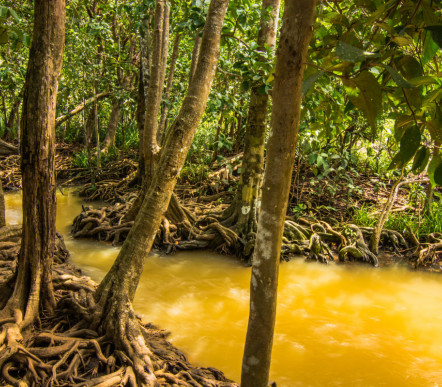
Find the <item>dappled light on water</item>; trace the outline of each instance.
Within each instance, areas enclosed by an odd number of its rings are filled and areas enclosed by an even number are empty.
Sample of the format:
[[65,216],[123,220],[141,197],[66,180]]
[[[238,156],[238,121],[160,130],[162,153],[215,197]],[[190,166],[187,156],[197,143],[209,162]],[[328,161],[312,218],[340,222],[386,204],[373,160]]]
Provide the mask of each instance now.
[[[278,310],[272,362],[271,378],[281,386],[442,386],[442,276],[410,272],[403,269],[375,269],[357,266],[324,266],[293,261],[281,264],[278,299]],[[239,381],[243,346],[247,324],[250,269],[242,266],[233,258],[206,252],[187,252],[169,256],[154,254],[148,259],[136,297],[135,308],[146,320],[172,332],[171,340],[188,354],[191,360],[203,366],[212,366],[222,369],[228,377]],[[103,277],[118,253],[118,249],[109,245],[90,241],[74,241],[66,235],[66,243],[72,255],[72,260],[97,281]],[[67,235],[68,226],[81,209],[78,199],[72,196],[58,196],[58,229]],[[8,222],[14,223],[21,222],[20,195],[10,194],[6,197]]]

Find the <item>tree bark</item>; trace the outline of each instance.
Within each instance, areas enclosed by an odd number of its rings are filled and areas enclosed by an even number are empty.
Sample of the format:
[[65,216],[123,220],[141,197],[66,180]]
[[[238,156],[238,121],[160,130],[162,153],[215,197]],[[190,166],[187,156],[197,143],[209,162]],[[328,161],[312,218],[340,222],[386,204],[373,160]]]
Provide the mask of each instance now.
[[13,106],[10,112],[9,117],[7,121],[6,126],[9,130],[4,132],[6,133],[5,134],[3,138],[6,141],[11,141],[13,137],[12,133],[14,128],[13,128],[17,118],[19,117],[19,109],[22,102],[23,93],[21,91],[20,93],[16,98],[14,102]]
[[198,61],[200,49],[201,42],[200,29],[198,28],[195,35],[193,51],[192,52],[191,65],[189,75],[189,83],[191,82],[196,70],[196,68]]
[[120,103],[116,98],[113,102],[107,130],[105,138],[103,142],[102,148],[106,150],[111,147],[115,145],[115,138],[118,125],[121,114],[121,110]]
[[3,188],[1,180],[0,181],[0,228],[5,227],[6,225],[5,204],[5,201]]
[[285,6],[280,41],[278,49],[273,92],[273,108],[271,124],[271,131],[269,136],[267,162],[263,181],[262,206],[258,224],[256,243],[253,259],[251,279],[250,312],[242,366],[241,387],[266,387],[268,383],[276,308],[279,263],[282,238],[299,125],[302,83],[308,46],[312,33],[314,20],[315,0],[287,0]]
[[170,65],[168,78],[163,100],[160,122],[159,126],[159,130],[158,132],[161,138],[164,139],[164,134],[166,130],[167,117],[169,110],[169,105],[170,93],[172,88],[175,69],[179,53],[179,45],[181,36],[178,32],[175,37],[174,43]]
[[163,52],[168,50],[164,46],[165,42],[163,40],[166,34],[163,30],[169,26],[165,21],[169,14],[168,6],[164,0],[157,0],[156,4],[155,19],[155,23],[153,35],[153,46],[152,57],[153,59],[151,67],[149,88],[148,89],[146,114],[144,132],[143,136],[145,165],[145,173],[142,186],[149,185],[154,173],[157,160],[160,150],[157,140],[158,124],[159,113],[162,95],[162,91],[164,82],[165,71],[163,67],[165,63],[163,57]]
[[65,0],[34,0],[34,14],[39,16],[34,19],[33,39],[30,51],[23,102],[21,145],[21,167],[23,186],[23,234],[14,291],[5,310],[11,313],[18,310],[21,317],[16,319],[22,329],[33,323],[41,309],[50,311],[55,304],[52,282],[52,264],[55,242],[55,203],[56,199],[55,180],[55,114],[58,79],[61,70],[64,45],[65,15]]
[[137,115],[137,122],[139,137],[139,156],[138,179],[140,184],[145,174],[144,140],[144,130],[146,118],[147,97],[150,80],[150,14],[144,24],[145,29],[144,36],[140,36],[140,58],[139,81],[138,90]]
[[94,325],[100,326],[109,335],[113,336],[116,340],[133,358],[135,370],[142,385],[155,385],[155,378],[148,362],[150,352],[146,346],[139,330],[135,327],[132,319],[133,315],[131,304],[147,257],[163,217],[167,209],[179,172],[183,165],[195,131],[204,111],[218,60],[221,31],[228,0],[212,0],[208,12],[201,49],[204,54],[200,56],[196,71],[178,115],[171,126],[158,166],[158,170],[153,179],[134,224],[114,264],[99,286],[95,296],[99,310]]
[[[264,164],[265,136],[266,132],[269,102],[269,94],[258,91],[264,84],[264,79],[252,86],[250,98],[246,128],[244,150],[240,179],[235,198],[230,208],[226,210],[226,221],[222,223],[232,228],[242,237],[248,238],[256,232],[259,207],[259,196]],[[276,32],[278,25],[280,0],[262,0],[260,27],[258,37],[258,50],[262,52],[267,50],[266,46],[274,50],[276,40]],[[259,60],[266,61],[262,55]]]

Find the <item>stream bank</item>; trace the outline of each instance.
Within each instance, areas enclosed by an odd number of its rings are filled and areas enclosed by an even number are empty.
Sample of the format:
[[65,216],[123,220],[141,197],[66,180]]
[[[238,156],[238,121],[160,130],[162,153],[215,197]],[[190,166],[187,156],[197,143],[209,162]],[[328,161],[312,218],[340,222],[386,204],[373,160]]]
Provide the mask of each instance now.
[[[307,264],[298,259],[280,265],[279,302],[271,374],[271,378],[283,387],[336,385],[349,386],[383,385],[396,386],[436,386],[442,379],[442,318],[439,312],[442,302],[442,279],[439,275],[409,271],[399,266],[381,270],[359,265],[346,266]],[[223,370],[230,379],[239,380],[242,350],[247,322],[250,269],[239,264],[237,260],[207,252],[186,252],[170,256],[153,254],[148,261],[135,300],[135,308],[145,319],[171,331],[172,344],[184,350],[192,362],[205,366],[211,365]],[[119,250],[106,243],[71,239],[68,234],[71,221],[82,207],[79,198],[63,190],[67,196],[58,195],[57,228],[65,234],[65,241],[71,253],[72,262],[98,282],[105,274]],[[7,195],[8,219],[19,222],[21,218],[19,209],[11,212],[10,207],[20,207],[19,194]]]

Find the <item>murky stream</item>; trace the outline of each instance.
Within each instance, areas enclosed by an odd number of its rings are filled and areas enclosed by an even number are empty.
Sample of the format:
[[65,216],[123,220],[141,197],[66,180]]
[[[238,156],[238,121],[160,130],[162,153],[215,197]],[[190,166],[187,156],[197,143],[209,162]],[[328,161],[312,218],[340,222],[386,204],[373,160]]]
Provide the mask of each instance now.
[[[409,272],[404,269],[374,269],[367,267],[331,267],[294,261],[281,264],[280,274],[278,311],[274,344],[271,377],[281,386],[442,386],[442,275]],[[174,344],[185,351],[194,363],[221,368],[228,377],[239,380],[244,339],[247,324],[250,269],[240,266],[234,259],[207,252],[193,252],[166,256],[154,254],[149,258],[136,296],[135,309],[148,320],[171,331]],[[67,196],[58,195],[57,226],[64,234],[74,262],[98,282],[105,274],[119,250],[108,245],[95,242],[73,240],[68,236],[69,226],[82,207],[79,199],[66,191]],[[20,194],[8,194],[6,198],[8,223],[21,223]]]

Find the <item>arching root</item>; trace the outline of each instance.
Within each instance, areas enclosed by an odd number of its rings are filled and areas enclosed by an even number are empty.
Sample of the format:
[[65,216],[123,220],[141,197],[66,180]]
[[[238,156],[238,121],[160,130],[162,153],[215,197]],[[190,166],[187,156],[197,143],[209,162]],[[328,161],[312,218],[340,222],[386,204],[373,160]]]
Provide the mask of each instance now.
[[428,243],[425,245],[428,246],[420,250],[414,267],[418,268],[433,265],[437,262],[440,262],[442,259],[442,233],[432,233],[427,236]]
[[320,236],[316,233],[313,233],[310,238],[308,249],[309,249],[309,254],[305,260],[314,260],[321,263],[328,264],[329,260],[333,261],[333,255],[330,249],[327,244],[322,241]]
[[[101,304],[93,299],[96,285],[92,280],[78,275],[66,266],[55,265],[53,276],[56,290],[57,313],[50,318],[42,317],[40,329],[21,332],[21,313],[17,312],[9,317],[0,320],[0,374],[5,382],[15,386],[99,386],[106,387],[130,385],[147,386],[167,386],[175,384],[181,386],[209,386],[224,387],[237,385],[227,379],[220,371],[210,368],[199,368],[191,366],[183,353],[166,340],[167,334],[151,325],[143,325],[129,304],[124,308],[115,308],[124,311],[113,320],[109,318],[113,311],[101,309]],[[96,322],[101,322],[96,329],[90,329]]]
[[[389,248],[396,253],[398,253],[403,249],[407,249],[410,247],[402,234],[394,230],[382,229],[380,241],[384,247]],[[367,237],[373,233],[374,228],[370,227],[361,227],[360,229]]]
[[373,266],[377,267],[379,263],[377,256],[372,253],[369,249],[365,242],[361,229],[355,225],[348,225],[344,227],[344,234],[349,241],[350,245],[343,247],[339,252],[339,260],[344,263],[348,258],[351,259],[372,264]]

